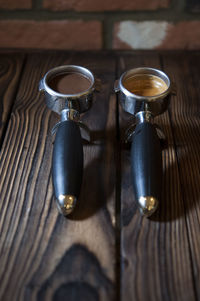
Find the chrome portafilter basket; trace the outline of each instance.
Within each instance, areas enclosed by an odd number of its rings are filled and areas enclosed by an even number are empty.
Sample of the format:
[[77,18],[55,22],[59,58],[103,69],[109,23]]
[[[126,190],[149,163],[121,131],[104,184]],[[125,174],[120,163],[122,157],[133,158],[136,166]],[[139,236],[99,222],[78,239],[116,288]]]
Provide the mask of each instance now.
[[[53,130],[56,134],[53,151],[52,166],[52,174],[54,191],[59,211],[64,215],[70,214],[74,208],[80,193],[83,173],[83,148],[80,127],[84,128],[87,131],[89,131],[86,125],[80,121],[80,115],[90,109],[92,102],[94,93],[97,88],[98,84],[92,72],[85,68],[80,66],[70,65],[65,65],[54,68],[48,71],[41,80],[39,84],[39,90],[43,92],[45,96],[46,105],[53,111],[62,116],[60,122],[56,124]],[[76,93],[65,94],[61,93],[52,87],[50,83],[59,76],[66,76],[71,75],[82,77],[89,81],[89,87],[86,89],[76,87]]]
[[[135,123],[130,126],[127,130],[125,140],[127,141],[131,141],[131,158],[132,180],[135,197],[139,205],[140,212],[147,217],[153,214],[156,209],[161,198],[162,176],[162,156],[160,140],[158,134],[158,127],[153,123],[154,117],[164,112],[167,108],[169,104],[171,88],[170,81],[167,75],[163,72],[159,70],[151,68],[134,68],[122,74],[119,80],[115,82],[115,92],[119,93],[120,102],[123,110],[135,116]],[[127,89],[127,82],[137,76],[145,76],[154,76],[163,81],[166,87],[162,93],[149,96],[145,96],[132,93],[131,91]]]

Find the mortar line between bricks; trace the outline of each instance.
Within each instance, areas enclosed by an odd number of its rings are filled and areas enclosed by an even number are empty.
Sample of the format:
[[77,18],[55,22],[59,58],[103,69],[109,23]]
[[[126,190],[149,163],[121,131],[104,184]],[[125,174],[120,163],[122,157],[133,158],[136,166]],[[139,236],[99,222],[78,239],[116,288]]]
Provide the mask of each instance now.
[[171,6],[170,4],[171,9],[175,12],[174,13],[178,14],[177,13],[179,14],[183,12],[184,14],[185,0],[171,0]]
[[104,41],[106,49],[112,49],[112,45],[113,35],[114,21],[113,23],[110,19],[106,19],[104,22],[105,31],[104,33],[105,37],[104,35]]
[[32,0],[32,8],[33,10],[37,10],[37,11],[42,9],[42,5],[43,1],[41,0]]
[[106,27],[105,21],[103,21],[102,24],[102,49],[107,49],[106,40],[105,40],[107,28]]
[[[0,16],[0,20],[11,20],[15,19],[20,20],[41,20],[45,21],[49,20],[67,20],[65,19],[83,20],[87,21],[92,20],[106,21],[107,20],[114,22],[126,20],[140,21],[155,20],[174,22],[183,21],[200,20],[200,12],[196,13],[192,13],[183,11],[178,13],[175,9],[170,8],[164,11],[163,10],[149,11],[136,11],[132,12],[128,11],[121,11],[93,12],[75,12],[71,11],[53,12],[45,10],[39,10],[34,4],[34,10],[17,10],[15,11],[1,10],[2,14]],[[40,1],[42,0],[35,0]]]
[[[186,0],[179,0],[177,4],[176,2],[177,9],[179,9],[179,11],[183,11],[183,12],[187,9],[187,5],[188,1]],[[172,0],[175,1],[177,0]]]

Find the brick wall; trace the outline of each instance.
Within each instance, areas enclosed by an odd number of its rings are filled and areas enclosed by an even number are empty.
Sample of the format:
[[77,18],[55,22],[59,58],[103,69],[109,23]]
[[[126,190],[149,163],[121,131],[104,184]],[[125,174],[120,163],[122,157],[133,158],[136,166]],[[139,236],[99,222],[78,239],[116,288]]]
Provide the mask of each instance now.
[[0,47],[29,48],[70,49],[84,50],[87,49],[194,49],[200,49],[200,0],[0,0]]

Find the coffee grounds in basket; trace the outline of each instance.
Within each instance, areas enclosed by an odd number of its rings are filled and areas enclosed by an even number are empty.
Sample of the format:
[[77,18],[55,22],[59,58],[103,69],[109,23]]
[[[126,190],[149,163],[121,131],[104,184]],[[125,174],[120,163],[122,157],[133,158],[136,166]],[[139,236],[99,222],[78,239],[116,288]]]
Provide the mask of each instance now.
[[167,86],[165,82],[159,77],[154,75],[148,74],[138,74],[124,80],[123,84],[125,88],[131,92],[132,93],[139,96],[155,96],[160,94],[166,91],[168,87]]
[[91,81],[86,77],[81,74],[77,73],[69,73],[67,74],[61,74],[56,76],[50,80],[48,84],[50,88],[59,93],[66,94],[78,94],[88,90],[91,85]]

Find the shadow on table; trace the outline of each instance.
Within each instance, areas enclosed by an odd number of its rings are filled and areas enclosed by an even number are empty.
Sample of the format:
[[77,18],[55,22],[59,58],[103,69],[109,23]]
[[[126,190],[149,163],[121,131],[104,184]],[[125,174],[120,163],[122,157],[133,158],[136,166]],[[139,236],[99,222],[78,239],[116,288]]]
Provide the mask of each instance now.
[[[192,156],[188,150],[188,145],[184,143],[175,147],[171,140],[169,145],[163,142],[163,159],[164,164],[163,173],[162,196],[157,210],[149,219],[153,221],[166,222],[176,220],[187,214],[189,210],[191,210],[199,200],[200,193],[198,185],[194,185],[194,180],[200,183],[200,179],[199,168],[195,166],[196,159]],[[127,189],[127,187],[132,186],[131,180],[130,153],[130,143],[129,146],[123,144],[122,151],[125,155],[128,153],[128,158],[123,162],[124,155],[122,155],[122,164],[125,176],[122,174],[122,191],[123,189],[122,197],[124,198],[123,213],[123,220],[125,220],[125,224],[129,222],[134,214],[139,214],[139,210],[136,210],[138,207],[134,197],[134,193],[132,187]],[[166,126],[163,126],[164,132],[168,133],[171,129]],[[194,131],[195,129],[191,127],[190,132]],[[195,144],[192,148],[197,148]],[[126,191],[125,192],[123,187],[126,187]],[[172,129],[178,131],[178,128]],[[196,153],[200,152],[199,148]],[[191,197],[187,196],[191,195]]]
[[[181,149],[181,145],[177,147],[179,154],[178,163],[176,159],[165,171],[163,179],[163,185],[162,198],[159,207],[156,213],[150,218],[151,220],[167,222],[168,221],[175,220],[181,217],[186,215],[194,207],[195,207],[200,198],[200,191],[198,183],[200,183],[200,178],[199,169],[197,165],[195,168],[195,158],[190,155],[189,151],[186,151],[185,146],[183,152]],[[189,161],[191,165],[189,169],[188,162]],[[194,168],[191,167],[193,164]]]
[[[153,221],[166,222],[175,220],[180,218],[187,214],[187,211],[191,210],[199,199],[198,185],[194,185],[194,179],[200,182],[199,167],[185,170],[185,166],[187,166],[190,160],[190,166],[195,165],[195,160],[187,150],[187,144],[179,145],[175,148],[171,140],[168,145],[163,141],[163,155],[165,167],[163,171],[162,200],[160,200],[158,209],[149,219]],[[89,161],[84,170],[84,176],[81,195],[75,211],[69,218],[77,220],[83,220],[95,214],[109,202],[116,184],[116,169],[120,162],[116,162],[116,147],[116,132],[113,128],[110,132],[100,131],[93,132],[93,141],[91,145],[86,145],[87,152],[94,152],[92,161]],[[134,199],[134,193],[132,189],[130,163],[130,145],[128,146],[123,143],[123,127],[121,133],[121,167],[122,172],[121,177],[121,203],[123,203],[122,210],[122,220],[130,221],[134,214],[139,214],[136,202]],[[168,133],[172,130],[166,125],[162,126],[164,133]],[[187,197],[191,194],[192,198]],[[178,154],[178,162],[177,159],[177,152]]]
[[[115,141],[116,133],[114,129],[107,132],[101,131],[97,132],[93,132],[92,134],[93,139],[91,144],[86,144],[84,148],[85,165],[84,169],[84,173],[82,185],[81,194],[74,211],[68,218],[74,220],[82,220],[86,219],[95,214],[107,204],[111,200],[111,196],[115,187],[116,170],[115,163]],[[88,157],[91,155],[92,160]],[[114,137],[110,139],[109,137]]]

